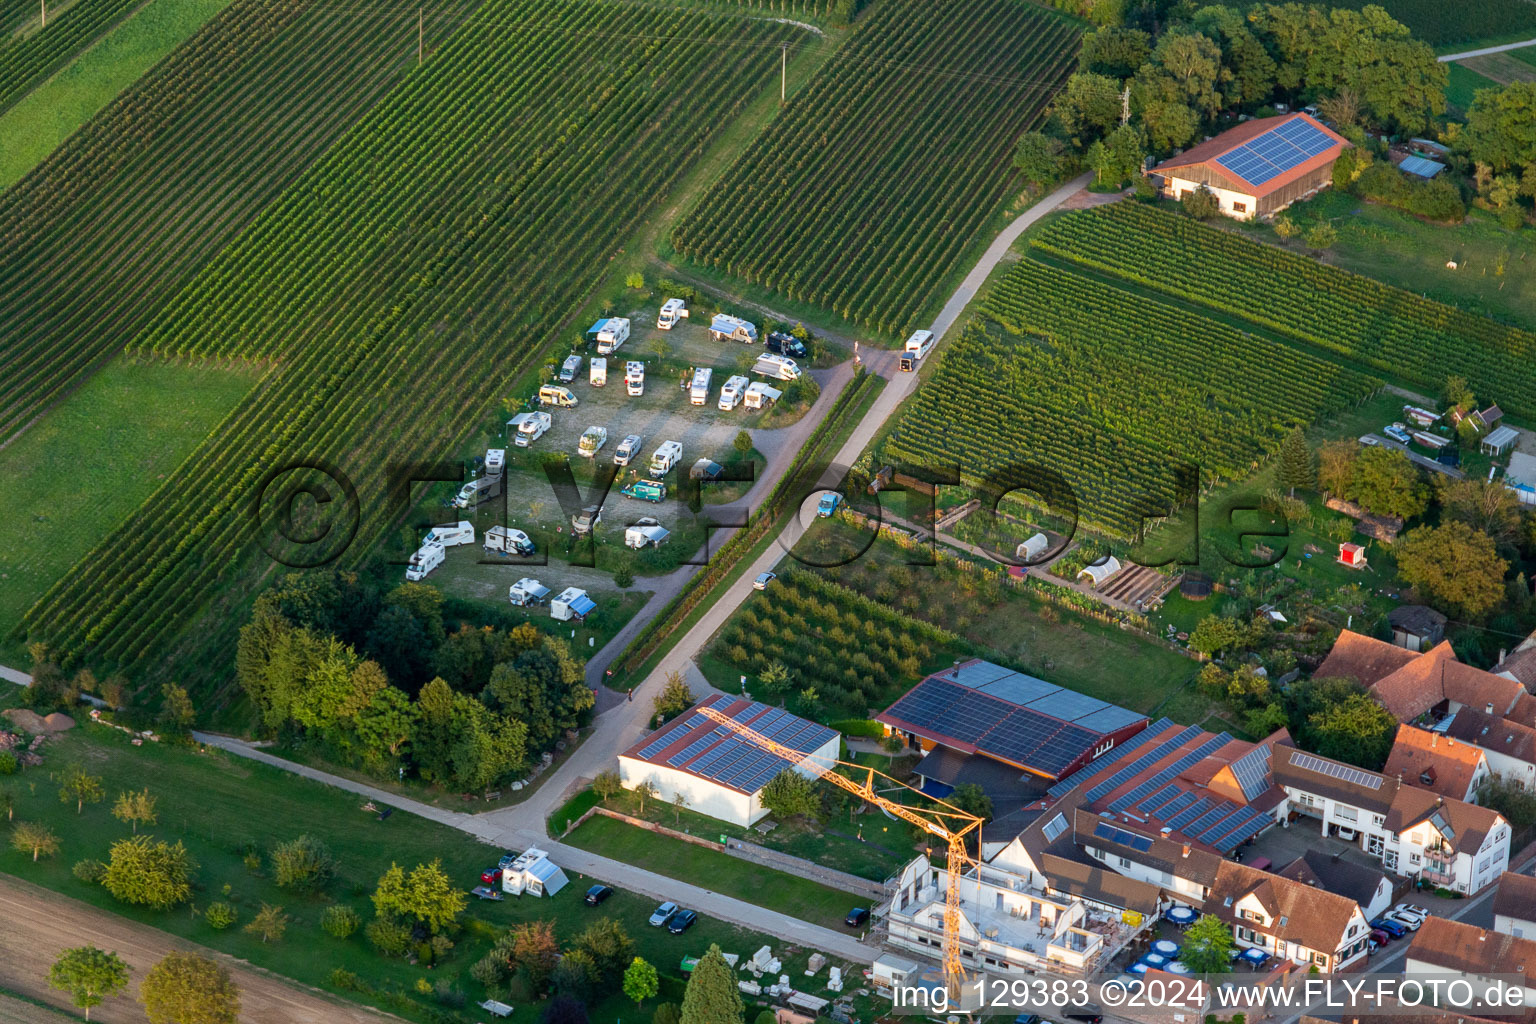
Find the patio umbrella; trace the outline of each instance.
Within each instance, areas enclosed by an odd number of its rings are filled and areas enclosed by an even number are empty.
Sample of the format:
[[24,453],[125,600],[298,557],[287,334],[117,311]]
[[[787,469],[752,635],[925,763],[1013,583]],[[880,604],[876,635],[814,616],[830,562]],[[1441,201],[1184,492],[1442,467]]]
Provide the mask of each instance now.
[[1193,923],[1196,918],[1194,911],[1188,907],[1176,906],[1169,909],[1164,916],[1174,925],[1187,925]]
[[1158,954],[1149,952],[1141,957],[1139,961],[1151,968],[1161,968],[1168,962],[1169,958]]
[[1165,969],[1170,973],[1181,975],[1186,975],[1192,973],[1191,968],[1180,961],[1172,961],[1167,964]]
[[1178,944],[1170,940],[1164,939],[1153,942],[1151,948],[1153,952],[1168,958],[1176,957],[1180,948]]
[[1262,965],[1268,959],[1268,955],[1265,951],[1255,948],[1250,948],[1243,951],[1241,958],[1256,966]]
[[1138,961],[1129,965],[1126,969],[1126,973],[1134,975],[1141,975],[1146,973],[1149,968],[1146,964]]

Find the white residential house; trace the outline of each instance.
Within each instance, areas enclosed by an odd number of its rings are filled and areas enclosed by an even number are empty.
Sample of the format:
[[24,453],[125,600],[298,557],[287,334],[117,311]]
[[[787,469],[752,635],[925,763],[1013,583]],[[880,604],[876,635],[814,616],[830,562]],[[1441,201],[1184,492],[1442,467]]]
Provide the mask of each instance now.
[[1506,871],[1499,880],[1493,901],[1494,921],[1494,931],[1519,938],[1536,940],[1536,877]]

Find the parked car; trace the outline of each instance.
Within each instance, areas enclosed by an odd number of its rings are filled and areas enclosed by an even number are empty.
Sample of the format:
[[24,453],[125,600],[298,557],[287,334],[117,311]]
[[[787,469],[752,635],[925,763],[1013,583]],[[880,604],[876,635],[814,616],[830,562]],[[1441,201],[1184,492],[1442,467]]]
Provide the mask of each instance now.
[[1372,928],[1369,933],[1369,937],[1372,942],[1379,946],[1383,946],[1387,944],[1391,941],[1392,937],[1386,932],[1376,928]]
[[845,924],[849,927],[859,927],[869,920],[870,912],[868,908],[860,907],[850,911],[845,920]]
[[667,922],[667,929],[672,934],[681,934],[694,924],[697,918],[697,912],[684,909],[673,914]]
[[610,887],[606,885],[595,885],[587,890],[584,898],[586,903],[591,906],[597,906],[613,895],[614,890]]
[[798,358],[805,358],[808,354],[806,347],[801,341],[790,334],[779,332],[770,332],[765,341],[765,348],[768,353]]
[[679,910],[678,905],[669,901],[661,904],[649,918],[650,925],[659,927],[665,925],[670,917]]
[[1412,932],[1417,932],[1423,923],[1424,918],[1394,909],[1386,912],[1383,917],[1388,920],[1396,922]]
[[776,573],[769,571],[765,571],[757,576],[753,583],[754,590],[765,591],[769,583],[776,579]]
[[827,491],[822,494],[817,503],[816,515],[820,518],[831,517],[842,504],[842,495],[833,491]]
[[502,876],[502,869],[498,867],[486,870],[480,875],[480,880],[484,885],[493,886],[500,884]]
[[1088,1022],[1086,1024],[1100,1024],[1103,1020],[1103,1010],[1097,1004],[1087,1003],[1077,1007],[1069,1007],[1062,1012],[1067,1020]]
[[1371,927],[1385,932],[1395,939],[1401,938],[1408,933],[1408,929],[1401,924],[1385,917],[1381,917],[1370,922]]
[[1414,918],[1420,925],[1431,916],[1430,911],[1421,906],[1404,903],[1400,903],[1393,907],[1390,913],[1401,917]]
[[1347,842],[1355,842],[1358,838],[1358,833],[1355,829],[1339,826],[1336,833],[1338,838]]

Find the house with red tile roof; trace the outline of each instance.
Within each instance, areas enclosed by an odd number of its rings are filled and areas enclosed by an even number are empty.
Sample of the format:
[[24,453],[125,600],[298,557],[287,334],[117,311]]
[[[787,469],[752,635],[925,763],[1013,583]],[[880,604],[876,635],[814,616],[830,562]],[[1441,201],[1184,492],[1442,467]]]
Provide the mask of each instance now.
[[[1457,975],[1475,983],[1519,977],[1529,978],[1536,965],[1536,941],[1512,936],[1442,917],[1430,916],[1412,937],[1402,972],[1409,977]],[[1523,1005],[1520,1009],[1522,1018],[1529,1020],[1529,1007],[1536,1006],[1536,988],[1528,981],[1524,987]]]
[[1148,174],[1166,197],[1180,199],[1203,187],[1217,195],[1223,215],[1244,220],[1275,215],[1279,210],[1330,185],[1333,163],[1351,143],[1304,112],[1285,116],[1249,120],[1153,167]]
[[1278,958],[1326,973],[1344,969],[1368,956],[1369,925],[1356,900],[1296,880],[1231,861],[1222,861],[1203,910],[1232,926],[1238,948],[1259,948]]
[[1536,939],[1536,878],[1513,872],[1505,872],[1498,881],[1493,901],[1494,930],[1517,938]]
[[1454,737],[1409,725],[1402,725],[1397,731],[1392,749],[1382,771],[1385,776],[1397,779],[1404,784],[1424,788],[1448,798],[1475,803],[1477,791],[1490,774],[1487,758],[1477,746],[1458,742]]
[[1329,654],[1314,674],[1314,678],[1342,676],[1360,681],[1400,722],[1413,722],[1426,714],[1437,721],[1465,706],[1479,709],[1490,715],[1506,716],[1526,691],[1518,681],[1507,676],[1481,670],[1458,661],[1449,642],[1442,642],[1425,652],[1412,652],[1390,643],[1347,631],[1342,632]]

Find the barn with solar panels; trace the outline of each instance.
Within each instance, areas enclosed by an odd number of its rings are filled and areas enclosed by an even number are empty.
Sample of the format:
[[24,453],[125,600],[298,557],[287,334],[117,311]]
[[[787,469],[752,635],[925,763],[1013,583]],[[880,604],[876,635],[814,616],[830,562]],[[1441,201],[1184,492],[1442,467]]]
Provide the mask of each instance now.
[[[656,788],[659,799],[669,803],[682,793],[689,809],[745,827],[767,815],[759,797],[764,786],[783,770],[792,769],[813,778],[839,754],[839,733],[760,702],[714,694],[619,755],[619,772],[625,788],[634,789],[649,780]],[[772,740],[805,755],[796,762],[769,753],[698,712],[706,706]]]
[[1178,199],[1203,186],[1219,198],[1222,214],[1238,219],[1265,218],[1331,184],[1333,163],[1351,143],[1307,114],[1298,113],[1287,116],[1252,120],[1236,126],[1152,168],[1149,174],[1165,196]]
[[[876,717],[890,732],[903,736],[910,745],[931,752],[947,751],[978,759],[992,768],[1009,768],[1022,786],[1064,778],[1143,729],[1148,723],[1146,716],[990,662],[971,660],[926,678]],[[929,782],[948,786],[971,779],[927,775],[923,765],[948,759],[929,757],[916,769],[925,779],[925,790],[943,797]]]

